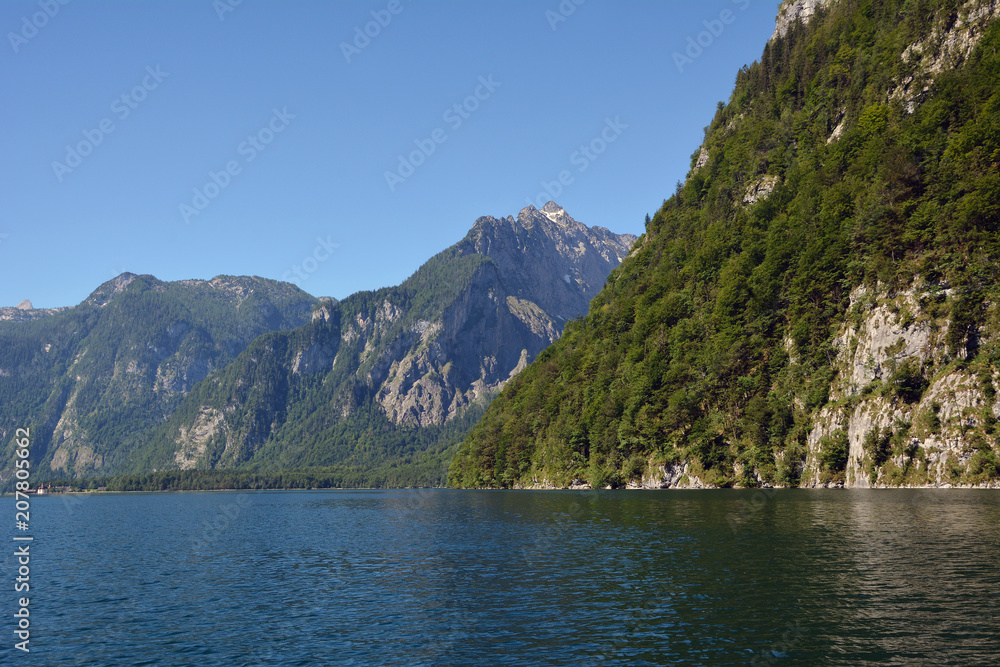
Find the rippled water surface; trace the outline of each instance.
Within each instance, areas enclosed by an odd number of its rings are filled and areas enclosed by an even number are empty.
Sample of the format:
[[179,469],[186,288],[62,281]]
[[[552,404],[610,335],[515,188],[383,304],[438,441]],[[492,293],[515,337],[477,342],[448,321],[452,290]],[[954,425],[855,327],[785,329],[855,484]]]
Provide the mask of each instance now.
[[[14,593],[7,593],[0,659],[5,664],[181,665],[410,664],[1000,664],[1000,492],[963,490],[731,491],[580,492],[344,491],[100,495],[32,498],[31,654],[13,650]],[[17,564],[8,554],[4,570],[10,592]]]

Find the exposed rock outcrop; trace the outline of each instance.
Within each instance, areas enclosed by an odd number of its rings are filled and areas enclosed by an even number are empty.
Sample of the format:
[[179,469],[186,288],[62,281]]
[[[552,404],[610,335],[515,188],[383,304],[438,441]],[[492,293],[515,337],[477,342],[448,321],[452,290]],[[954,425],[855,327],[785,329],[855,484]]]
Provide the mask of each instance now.
[[769,197],[780,180],[777,176],[769,175],[765,175],[752,182],[747,188],[744,194],[742,202],[746,206],[750,206]]
[[585,313],[591,299],[596,296],[611,270],[627,255],[635,236],[617,235],[602,227],[589,227],[575,220],[552,201],[539,210],[529,205],[514,218],[481,217],[456,249],[463,255],[481,255],[490,259],[436,323],[423,323],[418,340],[396,349],[379,363],[388,370],[381,381],[377,400],[395,423],[413,426],[440,424],[456,417],[471,403],[492,394],[559,336],[565,321]]
[[910,114],[923,99],[940,72],[961,66],[970,56],[990,21],[1000,13],[1000,0],[968,0],[959,10],[956,15],[940,17],[926,36],[905,49],[900,57],[913,68],[911,73],[901,78],[896,87],[890,92],[890,100],[900,100]]
[[[952,294],[945,286],[923,284],[895,294],[860,288],[851,293],[850,317],[835,340],[837,377],[831,387],[830,401],[815,417],[807,441],[808,452],[803,484],[807,486],[842,485],[848,487],[893,486],[935,486],[968,483],[975,474],[973,459],[983,444],[993,440],[988,431],[1000,413],[1000,402],[996,398],[993,376],[983,376],[957,362],[969,354],[963,347],[950,356],[946,342],[949,320],[940,307]],[[846,439],[848,447],[847,465],[842,476],[825,469],[821,461],[824,450],[838,439]]]
[[780,5],[776,21],[776,26],[771,38],[773,40],[783,36],[787,33],[791,25],[798,21],[806,23],[814,16],[819,8],[832,0],[786,0]]

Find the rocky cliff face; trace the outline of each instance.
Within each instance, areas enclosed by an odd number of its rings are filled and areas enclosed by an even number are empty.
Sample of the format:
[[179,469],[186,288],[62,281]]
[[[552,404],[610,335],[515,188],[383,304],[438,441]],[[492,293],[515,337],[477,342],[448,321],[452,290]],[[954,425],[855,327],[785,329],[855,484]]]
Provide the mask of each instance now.
[[798,21],[806,24],[816,14],[817,10],[833,0],[786,0],[780,5],[776,21],[776,26],[771,38],[773,40],[785,35],[792,24]]
[[[862,488],[910,486],[923,487],[977,486],[998,487],[988,466],[1000,411],[996,387],[1000,377],[990,360],[975,357],[980,347],[1000,340],[995,303],[981,304],[989,313],[986,327],[957,335],[949,314],[962,297],[946,283],[928,282],[917,276],[911,286],[901,291],[859,287],[850,294],[850,318],[839,329],[834,340],[834,380],[829,389],[830,402],[810,419],[802,477],[802,486]],[[937,16],[922,38],[906,47],[900,56],[904,71],[888,94],[887,103],[898,102],[911,115],[927,97],[938,75],[962,66],[970,57],[991,22],[1000,16],[1000,0],[966,0],[956,11]],[[796,20],[806,23],[830,0],[786,0],[780,7],[772,40],[785,35]],[[688,468],[682,479],[673,468],[651,466],[654,472],[641,481],[645,488],[689,488]],[[847,450],[844,470],[832,472],[824,462],[836,446]],[[839,141],[849,120],[841,109],[836,116],[837,124],[826,143]],[[709,161],[704,146],[695,171]],[[791,340],[786,338],[786,349],[792,353]]]
[[1000,14],[1000,0],[967,0],[958,11],[945,17],[939,17],[924,37],[908,46],[900,56],[908,72],[900,77],[889,96],[889,101],[901,101],[908,112],[912,114],[917,105],[924,100],[935,79],[941,72],[961,66],[971,55],[990,21]]
[[597,294],[611,270],[627,255],[635,236],[617,235],[602,227],[588,227],[569,216],[562,208],[550,201],[543,209],[525,208],[514,218],[481,217],[456,249],[463,255],[482,255],[492,260],[481,267],[465,291],[442,314],[441,320],[421,324],[420,336],[404,351],[400,350],[391,361],[387,375],[373,378],[381,384],[377,398],[392,421],[417,427],[449,421],[471,403],[496,391],[560,335],[565,321],[586,313],[590,300]]
[[[808,453],[803,479],[806,486],[945,486],[978,483],[980,452],[989,450],[1000,409],[996,393],[996,371],[986,359],[973,359],[974,349],[997,339],[995,330],[975,330],[956,338],[948,312],[958,297],[948,285],[920,283],[897,293],[859,288],[851,294],[851,319],[843,324],[835,340],[837,375],[830,392],[830,403],[817,414],[807,440]],[[821,465],[824,449],[846,442],[848,453],[844,474],[832,474]]]

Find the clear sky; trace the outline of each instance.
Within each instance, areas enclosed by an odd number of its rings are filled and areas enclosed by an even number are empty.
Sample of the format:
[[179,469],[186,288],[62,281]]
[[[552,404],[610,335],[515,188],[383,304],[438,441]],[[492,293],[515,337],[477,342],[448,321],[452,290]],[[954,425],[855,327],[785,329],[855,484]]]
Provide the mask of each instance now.
[[0,156],[0,307],[30,299],[37,308],[77,304],[103,282],[127,270],[173,280],[231,274],[290,280],[313,295],[343,297],[356,291],[398,284],[434,254],[460,240],[478,217],[514,215],[530,201],[555,200],[580,222],[640,235],[646,213],[653,213],[683,177],[720,100],[728,100],[738,68],[758,59],[774,25],[778,0],[629,1],[625,0],[365,1],[173,0],[169,1],[5,0],[0,5]]

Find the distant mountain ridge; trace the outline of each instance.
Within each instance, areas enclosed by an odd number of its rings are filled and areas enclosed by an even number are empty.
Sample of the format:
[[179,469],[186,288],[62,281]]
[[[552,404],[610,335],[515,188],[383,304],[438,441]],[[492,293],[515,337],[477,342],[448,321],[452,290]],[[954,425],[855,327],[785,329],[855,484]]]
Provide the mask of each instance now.
[[151,276],[125,273],[99,286],[89,297],[76,307],[24,312],[36,317],[0,322],[0,392],[3,435],[13,426],[31,425],[36,466],[67,474],[84,475],[115,468],[128,458],[128,452],[173,411],[181,397],[212,372],[227,365],[258,336],[269,331],[293,328],[309,321],[316,299],[294,286],[260,278],[220,276],[208,281],[197,280],[166,283]]
[[39,466],[57,476],[87,476],[175,469],[251,467],[270,470],[339,465],[368,480],[373,467],[409,466],[411,471],[383,476],[385,484],[442,483],[449,453],[498,389],[560,335],[566,320],[581,316],[636,238],[577,222],[554,202],[540,208],[526,207],[515,217],[480,217],[463,240],[432,258],[400,286],[351,295],[342,301],[312,297],[292,285],[258,278],[220,276],[210,281],[187,280],[168,283],[128,272],[101,285],[81,304],[29,321],[0,322],[0,397],[10,400],[0,411],[5,424],[33,424]]
[[32,320],[50,316],[64,311],[69,309],[69,307],[63,307],[47,309],[35,309],[30,300],[26,299],[14,307],[0,307],[0,322],[9,321],[19,322]]
[[552,202],[541,209],[525,208],[515,217],[480,217],[463,240],[431,259],[399,286],[355,294],[340,301],[322,302],[308,326],[259,338],[230,367],[187,397],[174,416],[156,433],[142,453],[143,468],[232,468],[246,465],[273,470],[309,466],[341,466],[361,475],[390,461],[420,469],[417,474],[381,478],[387,484],[441,484],[450,449],[458,442],[497,390],[559,336],[565,321],[583,314],[611,271],[629,251],[635,237],[581,224]]

